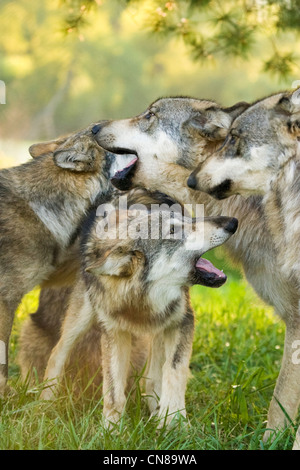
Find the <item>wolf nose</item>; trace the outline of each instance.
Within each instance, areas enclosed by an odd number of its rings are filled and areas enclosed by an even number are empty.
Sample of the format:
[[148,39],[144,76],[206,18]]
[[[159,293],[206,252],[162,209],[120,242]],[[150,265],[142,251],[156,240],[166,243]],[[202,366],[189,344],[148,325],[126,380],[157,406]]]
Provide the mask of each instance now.
[[224,226],[224,230],[232,234],[234,234],[236,231],[238,227],[238,220],[235,218],[231,218],[229,222]]
[[191,189],[195,189],[197,184],[197,182],[196,177],[192,174],[191,174],[188,179],[187,182],[188,187],[193,188]]
[[98,133],[101,128],[101,125],[100,124],[96,124],[95,127],[94,125],[91,131],[94,135]]

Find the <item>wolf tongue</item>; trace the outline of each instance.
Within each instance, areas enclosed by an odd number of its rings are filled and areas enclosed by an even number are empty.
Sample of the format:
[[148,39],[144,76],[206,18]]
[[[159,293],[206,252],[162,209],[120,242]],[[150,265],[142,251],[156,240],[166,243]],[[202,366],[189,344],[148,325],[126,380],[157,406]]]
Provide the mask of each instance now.
[[200,269],[203,271],[217,275],[219,277],[225,277],[225,274],[214,266],[211,262],[206,259],[202,258],[201,258],[197,261],[196,266],[196,268]]

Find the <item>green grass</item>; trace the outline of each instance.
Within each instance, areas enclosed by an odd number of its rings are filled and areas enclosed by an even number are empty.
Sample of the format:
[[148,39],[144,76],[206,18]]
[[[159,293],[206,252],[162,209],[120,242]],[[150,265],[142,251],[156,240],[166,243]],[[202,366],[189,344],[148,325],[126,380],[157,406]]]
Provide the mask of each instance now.
[[274,316],[272,310],[260,302],[250,288],[234,271],[230,271],[228,283],[220,289],[209,289],[196,286],[191,289],[191,300],[196,313],[196,324],[190,377],[186,397],[187,410],[190,423],[189,428],[180,423],[174,430],[158,429],[155,419],[150,419],[143,396],[138,392],[135,399],[128,401],[127,411],[114,432],[109,432],[101,426],[102,401],[75,398],[70,395],[61,397],[50,403],[39,400],[39,394],[21,382],[16,359],[20,326],[27,313],[34,311],[37,305],[38,291],[34,292],[25,297],[19,310],[13,331],[10,354],[10,393],[0,404],[0,449],[107,449],[153,450],[252,449],[291,449],[294,436],[294,428],[285,430],[273,444],[264,445],[262,441],[267,411],[280,365],[284,340],[284,324]]

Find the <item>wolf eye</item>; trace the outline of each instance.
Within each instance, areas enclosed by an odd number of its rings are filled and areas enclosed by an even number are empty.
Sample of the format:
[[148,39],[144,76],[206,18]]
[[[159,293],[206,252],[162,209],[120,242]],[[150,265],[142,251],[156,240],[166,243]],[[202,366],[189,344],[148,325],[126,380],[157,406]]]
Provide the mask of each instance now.
[[152,112],[148,112],[145,116],[145,120],[146,119],[148,120],[152,117],[156,115]]

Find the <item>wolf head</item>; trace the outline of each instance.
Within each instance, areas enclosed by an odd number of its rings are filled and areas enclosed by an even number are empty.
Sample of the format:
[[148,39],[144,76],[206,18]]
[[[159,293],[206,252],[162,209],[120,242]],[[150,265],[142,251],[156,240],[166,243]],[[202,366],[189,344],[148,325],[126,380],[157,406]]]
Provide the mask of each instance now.
[[86,128],[51,141],[34,144],[29,148],[30,155],[34,158],[49,154],[53,156],[54,162],[57,166],[65,170],[78,173],[98,173],[108,178],[114,175],[117,170],[122,168],[133,159],[131,155],[116,155],[100,147],[94,137],[92,130],[96,126],[100,125],[100,123],[96,124],[92,124]]
[[203,218],[199,220],[193,219],[184,215],[182,206],[161,193],[151,193],[143,189],[129,191],[126,203],[127,211],[116,195],[112,204],[106,205],[101,213],[97,210],[98,216],[92,224],[92,229],[82,245],[85,256],[84,270],[103,279],[108,277],[137,289],[141,282],[145,284],[162,282],[174,287],[180,287],[199,284],[211,287],[220,287],[226,280],[226,276],[208,261],[201,258],[205,252],[225,242],[237,230],[237,220],[229,217]]
[[280,93],[261,100],[253,104],[234,120],[223,145],[210,157],[196,168],[188,180],[188,185],[193,188],[204,191],[219,199],[227,197],[233,194],[240,194],[247,196],[254,193],[263,195],[267,191],[273,178],[287,161],[298,154],[300,149],[300,89],[293,92]]
[[223,108],[212,101],[181,97],[160,98],[150,105],[146,111],[134,118],[105,122],[94,127],[93,131],[96,139],[100,145],[109,151],[118,154],[130,153],[134,156],[132,162],[121,172],[115,175],[112,183],[120,189],[125,190],[137,186],[142,186],[146,177],[154,181],[158,181],[161,174],[160,165],[169,164],[176,164],[191,170],[195,168],[199,163],[205,160],[215,147],[216,143],[220,144],[226,136],[232,120],[243,110],[247,107],[247,103],[239,103],[229,108]]

